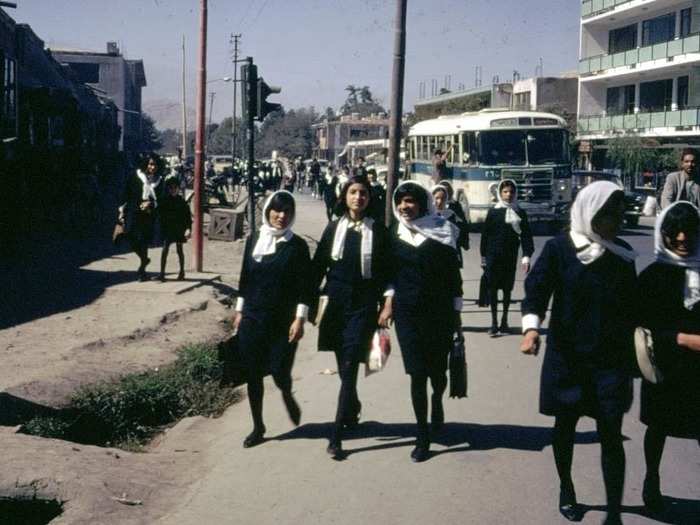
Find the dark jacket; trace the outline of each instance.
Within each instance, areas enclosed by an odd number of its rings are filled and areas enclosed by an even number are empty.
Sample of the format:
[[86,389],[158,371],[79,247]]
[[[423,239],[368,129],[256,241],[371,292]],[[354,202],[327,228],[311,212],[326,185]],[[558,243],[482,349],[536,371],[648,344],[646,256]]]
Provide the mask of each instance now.
[[[567,233],[548,241],[525,282],[525,298],[522,304],[522,315],[535,314],[544,320],[552,295],[553,299],[546,349],[541,377],[540,412],[547,415],[557,415],[561,413],[575,413],[592,416],[619,416],[630,408],[632,397],[631,372],[634,360],[633,333],[636,326],[638,285],[634,265],[608,251],[592,264],[584,265],[577,259],[575,246]],[[622,240],[616,242],[629,248]]]
[[523,257],[531,257],[534,251],[533,239],[526,212],[521,209],[517,209],[517,213],[521,220],[520,224],[521,234],[517,234],[510,224],[505,222],[507,208],[491,208],[488,212],[482,231],[480,247],[481,256],[485,263],[487,279],[491,288],[513,290],[519,250],[522,246]]
[[158,209],[158,214],[161,226],[162,236],[166,242],[185,242],[186,240],[184,235],[187,230],[191,229],[192,223],[191,210],[181,195],[172,196],[167,193],[160,201]]

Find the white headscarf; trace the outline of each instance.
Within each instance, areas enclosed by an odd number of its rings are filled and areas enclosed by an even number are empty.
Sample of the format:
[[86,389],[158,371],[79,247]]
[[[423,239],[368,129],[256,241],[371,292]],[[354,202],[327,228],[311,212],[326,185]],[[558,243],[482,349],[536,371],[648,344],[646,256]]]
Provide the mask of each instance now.
[[[458,230],[456,226],[441,216],[436,213],[431,194],[422,186],[414,181],[404,181],[397,186],[394,192],[392,200],[393,215],[399,221],[398,232],[399,238],[415,246],[419,246],[426,238],[430,238],[451,247],[456,250],[456,246],[458,234]],[[428,208],[423,216],[417,218],[411,221],[406,220],[399,213],[395,201],[396,195],[399,189],[406,185],[412,185],[424,193]]]
[[142,194],[141,199],[144,201],[148,200],[152,200],[156,208],[157,206],[157,195],[155,191],[161,181],[161,177],[159,176],[155,177],[153,180],[149,181],[148,176],[140,170],[137,170],[137,175],[143,184],[142,189]]
[[[495,206],[496,209],[506,208],[505,222],[510,225],[517,234],[521,236],[521,228],[520,226],[521,218],[517,211],[519,207],[517,203],[517,185],[513,179],[504,179],[499,184],[497,188],[497,196],[498,202]],[[509,203],[503,200],[501,196],[501,192],[502,188],[505,183],[511,183],[514,188],[513,200]]]
[[695,252],[686,257],[682,257],[676,254],[668,248],[665,244],[661,228],[668,212],[674,207],[680,204],[686,204],[690,206],[698,213],[698,208],[691,203],[686,201],[676,201],[662,211],[655,224],[655,237],[654,237],[656,261],[666,264],[686,268],[684,298],[684,305],[686,309],[691,310],[696,303],[700,302],[700,239],[696,247]]
[[619,256],[626,261],[633,261],[637,256],[637,252],[616,244],[612,241],[605,240],[593,231],[592,224],[593,219],[598,212],[606,203],[613,193],[621,191],[619,187],[610,181],[597,181],[586,186],[578,193],[571,210],[571,227],[570,236],[577,249],[576,257],[585,265],[590,264],[599,258],[605,253],[606,249]]
[[433,198],[433,203],[435,206],[435,200],[434,198],[436,191],[443,191],[445,195],[445,205],[444,209],[435,209],[436,213],[446,219],[450,219],[455,213],[447,207],[448,205],[450,193],[447,187],[440,183],[432,187],[431,191]]
[[273,227],[266,216],[272,200],[277,194],[287,194],[294,199],[293,195],[289,192],[285,190],[280,190],[271,194],[267,199],[263,207],[262,216],[262,224],[260,230],[259,237],[252,252],[252,256],[255,261],[260,262],[265,255],[275,254],[276,250],[276,245],[279,240],[290,241],[293,235],[292,228],[295,221],[296,210],[291,218],[288,225],[285,229],[278,229]]
[[[361,271],[363,279],[372,279],[372,268],[371,263],[372,259],[373,227],[374,221],[372,218],[366,217],[359,221],[359,230],[362,238],[361,245]],[[353,225],[353,221],[345,214],[338,222],[336,229],[331,252],[332,259],[337,261],[343,259],[344,246],[348,228]]]

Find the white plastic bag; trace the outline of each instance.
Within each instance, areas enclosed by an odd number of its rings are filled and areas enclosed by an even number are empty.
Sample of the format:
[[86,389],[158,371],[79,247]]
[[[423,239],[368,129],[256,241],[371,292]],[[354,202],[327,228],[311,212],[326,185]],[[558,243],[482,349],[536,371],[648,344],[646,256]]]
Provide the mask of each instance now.
[[375,331],[373,336],[369,353],[365,369],[365,375],[367,376],[373,373],[380,371],[385,367],[391,352],[390,331],[384,328],[380,328]]

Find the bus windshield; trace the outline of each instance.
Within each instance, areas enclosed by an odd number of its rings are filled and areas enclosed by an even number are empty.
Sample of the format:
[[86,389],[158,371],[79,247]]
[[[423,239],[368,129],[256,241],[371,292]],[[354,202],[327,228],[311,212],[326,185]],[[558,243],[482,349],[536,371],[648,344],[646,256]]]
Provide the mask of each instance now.
[[525,135],[523,131],[515,130],[500,130],[496,131],[484,131],[479,134],[479,159],[481,164],[490,165],[525,165],[527,161],[525,147]]
[[530,129],[526,130],[495,130],[480,132],[479,140],[480,163],[486,165],[522,165],[561,164],[568,163],[569,150],[566,131],[562,129]]

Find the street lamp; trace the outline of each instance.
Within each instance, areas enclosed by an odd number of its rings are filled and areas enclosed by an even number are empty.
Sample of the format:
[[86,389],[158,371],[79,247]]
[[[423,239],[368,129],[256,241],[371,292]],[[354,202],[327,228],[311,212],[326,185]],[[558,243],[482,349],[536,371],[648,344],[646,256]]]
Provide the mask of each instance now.
[[220,81],[227,82],[229,82],[233,80],[231,77],[221,77],[223,78],[219,78],[207,81],[207,84]]

